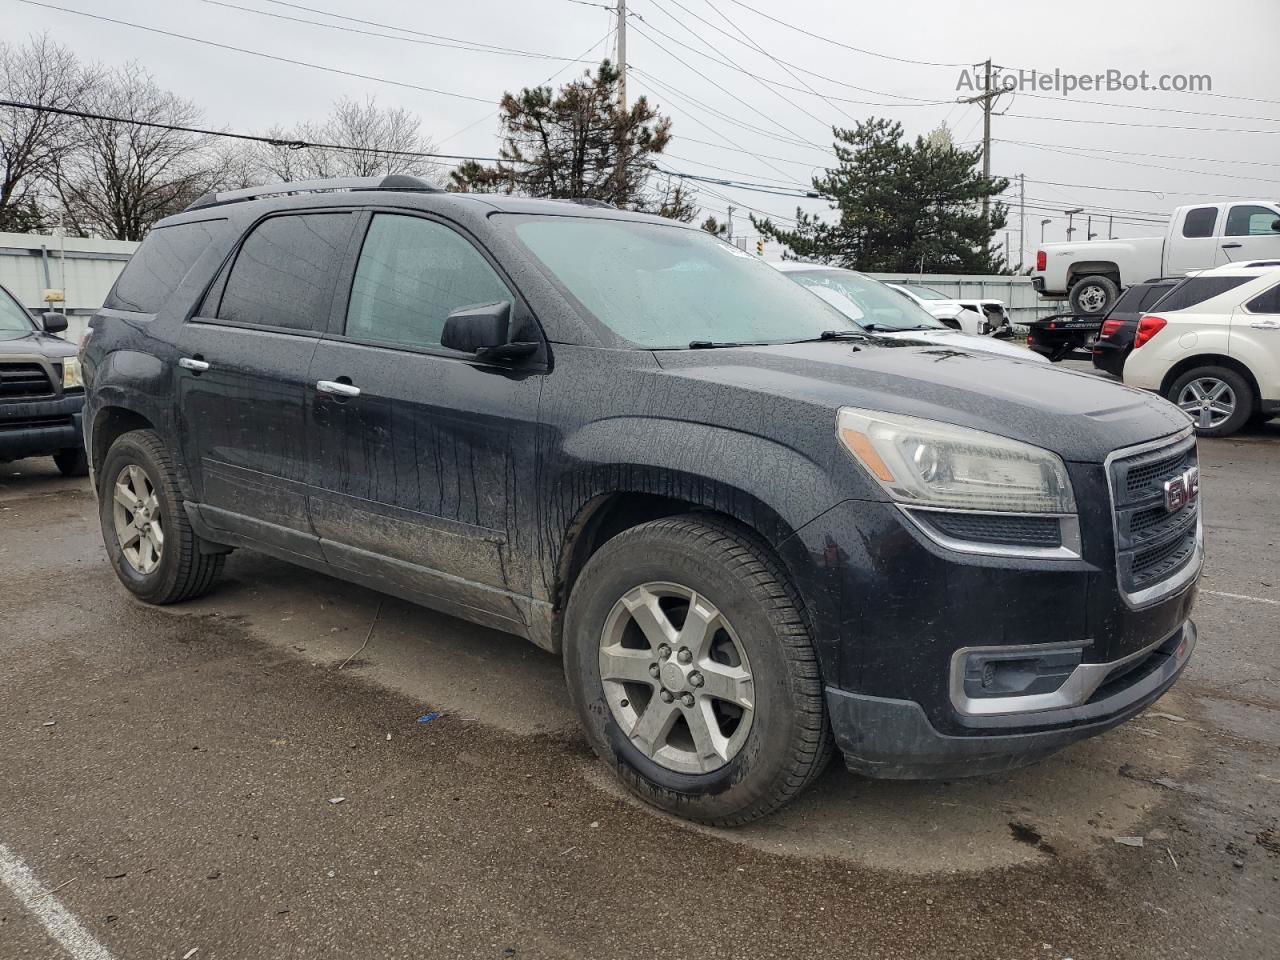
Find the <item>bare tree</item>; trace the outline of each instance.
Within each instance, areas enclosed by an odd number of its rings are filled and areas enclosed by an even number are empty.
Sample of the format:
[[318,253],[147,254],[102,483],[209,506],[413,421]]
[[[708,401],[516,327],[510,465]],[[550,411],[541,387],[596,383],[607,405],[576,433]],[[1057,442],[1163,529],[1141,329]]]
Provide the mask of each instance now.
[[[0,231],[30,231],[46,225],[50,215],[40,195],[47,188],[58,157],[70,148],[78,131],[75,119],[59,114],[4,106],[0,111]],[[22,47],[0,42],[0,98],[62,109],[78,107],[100,76],[98,69],[84,67],[67,48],[51,41],[47,34],[34,36]]]
[[86,95],[85,111],[111,119],[86,119],[78,122],[75,148],[57,158],[55,183],[69,218],[81,231],[123,240],[140,240],[154,222],[181,209],[218,179],[211,150],[214,137],[171,129],[165,126],[197,126],[202,112],[192,103],[160,88],[143,68],[133,63],[105,75]]
[[[350,176],[369,176],[404,174],[431,177],[440,175],[439,166],[428,158],[409,155],[433,151],[432,141],[420,133],[420,122],[417,116],[402,108],[381,106],[371,97],[363,101],[344,98],[336,102],[330,115],[321,122],[301,124],[291,129],[274,128],[266,134],[278,143],[263,145],[257,153],[263,179],[285,181]],[[332,147],[303,147],[300,143],[321,143]]]

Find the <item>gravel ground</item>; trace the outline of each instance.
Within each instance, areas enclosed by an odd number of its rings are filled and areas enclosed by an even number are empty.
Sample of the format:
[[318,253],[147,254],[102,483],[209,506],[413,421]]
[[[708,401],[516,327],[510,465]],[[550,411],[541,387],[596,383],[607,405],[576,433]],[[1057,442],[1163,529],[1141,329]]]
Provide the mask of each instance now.
[[[230,558],[222,585],[198,603],[156,610],[131,601],[106,565],[88,484],[61,479],[46,460],[0,466],[0,857],[22,862],[48,896],[25,904],[0,883],[0,958],[66,956],[36,915],[60,903],[109,957],[261,957],[568,958],[715,957],[1248,958],[1280,956],[1280,561],[1280,429],[1275,426],[1231,440],[1201,442],[1209,559],[1197,615],[1202,640],[1184,681],[1143,717],[1024,772],[969,781],[897,784],[858,779],[836,766],[801,801],[767,822],[731,832],[695,828],[637,805],[616,788],[577,736],[556,659],[516,640],[241,550]],[[340,669],[376,620],[367,649]],[[1145,838],[1142,848],[1115,843],[1116,836]]]

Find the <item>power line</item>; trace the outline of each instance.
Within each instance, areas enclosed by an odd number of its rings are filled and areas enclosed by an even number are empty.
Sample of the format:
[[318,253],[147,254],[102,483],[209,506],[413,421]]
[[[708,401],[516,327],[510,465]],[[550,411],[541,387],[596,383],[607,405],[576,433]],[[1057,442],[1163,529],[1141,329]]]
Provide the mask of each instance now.
[[[917,102],[922,105],[938,105],[950,102],[946,100],[924,98],[878,90],[857,85],[812,70],[791,61],[770,57],[777,63],[814,77],[851,89],[880,96],[891,97]],[[698,21],[736,43],[758,52],[751,45],[684,6],[677,0],[670,1]],[[746,69],[718,59],[672,38],[668,39],[704,57],[743,73],[750,73]],[[693,30],[669,12],[662,8],[661,12],[691,34],[697,35]],[[847,102],[862,103],[866,105],[910,106],[915,103],[889,104],[864,103],[864,101],[850,100]],[[806,91],[770,79],[769,83],[800,92]]]
[[488,103],[492,102],[490,98],[478,97],[351,71],[329,66],[289,58],[161,29],[140,24],[33,0],[17,0],[23,4],[56,11],[132,28],[155,34],[261,58],[353,78],[372,81],[398,87],[471,101]]
[[[781,93],[768,81],[751,72],[740,71],[793,108],[825,126],[829,126],[824,120]],[[637,15],[640,20],[662,36],[675,43],[692,51],[702,53],[671,36],[652,24],[646,19]],[[727,61],[718,57],[711,57],[712,61],[724,66],[733,66]],[[665,9],[659,6],[664,14],[671,16]],[[689,31],[691,35],[697,36],[693,31]],[[689,29],[682,24],[685,30]]]
[[29,110],[87,119],[246,141],[263,143],[271,146],[295,149],[323,149],[382,154],[388,156],[449,160],[472,160],[484,162],[498,162],[500,158],[421,151],[396,150],[369,146],[359,146],[283,138],[148,121],[68,108],[62,108],[5,99],[0,99],[0,107]]
[[779,25],[811,37],[860,54],[896,62],[925,66],[952,67],[967,67],[968,63],[928,61],[890,55],[844,43],[810,31],[772,16],[740,0],[729,0],[733,3]]
[[773,117],[734,94],[726,88],[700,71],[685,60],[654,41],[642,30],[636,26],[637,32],[644,36],[670,57],[683,65],[743,106],[767,120],[793,137],[796,141],[817,147],[818,145],[813,143],[783,124]]
[[1095,119],[1056,117],[1010,113],[1006,111],[1002,116],[1056,122],[1152,129],[1175,130],[1181,131],[1272,135],[1280,134],[1280,128],[1273,130],[1264,130],[1233,128],[1210,128],[1187,126],[1099,120]]
[[[420,36],[400,36],[287,15],[243,6],[223,0],[199,0],[205,4],[284,21],[315,26],[335,31],[430,46],[517,57],[551,60],[566,60],[570,58],[529,51],[502,47],[430,34],[353,18],[342,18],[402,32],[420,34]],[[284,6],[333,17],[338,15],[291,3],[280,3]],[[266,0],[266,2],[279,2],[279,0]],[[436,39],[422,39],[432,36]]]
[[1010,140],[999,138],[993,138],[993,142],[1000,142],[1051,150],[1055,148],[1085,151],[1092,153],[1104,153],[1131,156],[1137,156],[1162,159],[1185,160],[1199,162],[1253,166],[1280,167],[1280,162],[1254,161],[1237,159],[1213,158],[1182,155],[1169,155],[1153,153],[1146,151],[1128,151],[1080,145],[1048,144],[1019,140]]

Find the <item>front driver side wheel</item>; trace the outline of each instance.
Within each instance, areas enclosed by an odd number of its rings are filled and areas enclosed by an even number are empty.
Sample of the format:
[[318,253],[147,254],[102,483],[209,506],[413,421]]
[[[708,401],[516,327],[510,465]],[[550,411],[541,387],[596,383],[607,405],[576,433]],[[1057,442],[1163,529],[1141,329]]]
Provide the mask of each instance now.
[[818,666],[800,601],[776,560],[748,532],[726,521],[694,514],[643,523],[610,539],[588,561],[571,592],[565,618],[564,661],[569,690],[592,748],[630,790],[649,803],[686,818],[718,826],[740,825],[771,813],[802,791],[824,768],[833,750]]

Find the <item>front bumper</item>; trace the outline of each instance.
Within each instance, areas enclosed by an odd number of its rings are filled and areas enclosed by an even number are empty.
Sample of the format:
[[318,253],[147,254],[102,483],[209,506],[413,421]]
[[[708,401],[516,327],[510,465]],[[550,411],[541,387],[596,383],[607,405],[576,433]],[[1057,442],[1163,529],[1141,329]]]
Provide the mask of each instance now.
[[53,454],[65,449],[77,449],[83,445],[82,424],[84,392],[76,392],[47,400],[0,402],[0,461],[18,460],[24,457]]
[[1039,761],[1073,743],[1111,729],[1148,707],[1170,688],[1186,666],[1198,638],[1194,623],[1188,619],[1176,632],[1115,678],[1104,683],[1082,704],[1000,717],[1004,728],[961,736],[938,732],[920,705],[911,701],[865,695],[827,687],[827,703],[835,737],[850,769],[865,776],[889,779],[944,779],[997,773]]

